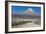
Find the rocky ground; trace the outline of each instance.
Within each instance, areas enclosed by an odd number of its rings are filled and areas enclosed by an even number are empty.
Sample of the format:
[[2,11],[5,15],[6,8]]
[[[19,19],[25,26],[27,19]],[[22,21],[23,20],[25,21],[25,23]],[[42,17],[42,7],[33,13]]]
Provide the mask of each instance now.
[[13,28],[25,28],[36,27],[40,26],[40,24],[32,23],[30,22],[28,23],[16,26],[13,26]]

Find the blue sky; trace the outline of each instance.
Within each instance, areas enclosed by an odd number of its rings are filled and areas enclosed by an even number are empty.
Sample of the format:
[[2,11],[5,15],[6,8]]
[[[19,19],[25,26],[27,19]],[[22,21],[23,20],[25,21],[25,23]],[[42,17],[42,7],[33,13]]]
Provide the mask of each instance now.
[[33,12],[40,16],[41,12],[41,7],[37,7],[27,6],[12,6],[11,10],[12,8],[12,13],[15,14],[19,14],[23,12],[29,8],[33,9]]

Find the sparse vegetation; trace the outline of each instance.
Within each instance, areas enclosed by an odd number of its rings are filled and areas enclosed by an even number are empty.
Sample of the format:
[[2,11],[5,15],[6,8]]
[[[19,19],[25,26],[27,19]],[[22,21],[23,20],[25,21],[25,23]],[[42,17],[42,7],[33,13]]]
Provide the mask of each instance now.
[[14,25],[12,22],[12,26],[15,26],[25,24],[29,22],[33,22],[31,21],[22,21],[18,22],[14,22]]

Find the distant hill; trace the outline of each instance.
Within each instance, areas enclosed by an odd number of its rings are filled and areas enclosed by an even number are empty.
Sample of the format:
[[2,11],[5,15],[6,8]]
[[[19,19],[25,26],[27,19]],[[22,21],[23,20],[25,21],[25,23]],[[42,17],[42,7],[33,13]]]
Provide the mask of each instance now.
[[12,14],[12,17],[15,18],[40,18],[40,16],[36,16],[26,15],[22,15]]

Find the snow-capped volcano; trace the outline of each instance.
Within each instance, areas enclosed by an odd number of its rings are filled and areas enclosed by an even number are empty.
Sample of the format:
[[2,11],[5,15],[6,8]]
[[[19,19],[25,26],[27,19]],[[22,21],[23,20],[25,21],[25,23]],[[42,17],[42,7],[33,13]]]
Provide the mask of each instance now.
[[29,8],[25,11],[24,10],[24,14],[27,15],[35,16],[36,15],[33,11],[33,9]]
[[28,19],[33,18],[40,18],[40,16],[38,16],[34,13],[33,9],[29,8],[27,9],[25,9],[27,10],[19,14],[12,14],[13,17],[20,18],[30,18]]
[[[34,14],[34,10],[31,8],[29,8],[24,11],[18,14],[19,15],[28,15],[33,16],[37,16],[35,12]],[[17,15],[16,13],[15,15]]]

